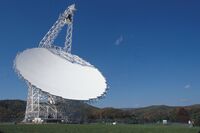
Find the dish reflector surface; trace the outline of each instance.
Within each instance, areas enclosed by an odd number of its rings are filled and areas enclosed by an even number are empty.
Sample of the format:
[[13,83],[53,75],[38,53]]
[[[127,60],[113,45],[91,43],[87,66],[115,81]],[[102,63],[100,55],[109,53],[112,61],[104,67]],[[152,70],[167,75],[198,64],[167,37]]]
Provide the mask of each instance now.
[[[91,65],[82,65],[73,61],[68,60],[54,53],[48,49],[44,48],[33,48],[23,51],[22,53],[18,54],[15,60],[15,67],[19,74],[26,80],[36,87],[41,89],[46,92],[48,92],[53,95],[60,96],[67,99],[80,100],[88,100],[97,98],[104,94],[107,88],[106,81],[102,74],[95,68]],[[69,58],[77,58],[78,56],[68,54],[72,57]],[[90,64],[86,62],[85,64]]]

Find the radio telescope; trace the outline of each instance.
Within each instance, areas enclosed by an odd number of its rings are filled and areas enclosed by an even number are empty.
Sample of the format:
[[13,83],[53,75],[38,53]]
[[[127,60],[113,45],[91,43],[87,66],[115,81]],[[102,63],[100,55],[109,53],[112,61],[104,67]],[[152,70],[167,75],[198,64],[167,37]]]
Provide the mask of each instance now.
[[[75,8],[74,4],[68,7],[64,12],[64,13],[60,15],[58,19],[40,42],[38,47],[25,50],[17,55],[14,62],[14,67],[17,73],[21,78],[25,80],[28,86],[28,93],[26,110],[25,115],[25,121],[36,121],[50,119],[58,119],[59,115],[59,112],[56,107],[56,102],[63,98],[63,99],[67,99],[83,101],[89,101],[98,99],[106,95],[107,88],[106,80],[99,70],[92,65],[88,62],[76,55],[71,54],[72,38],[73,23],[73,19]],[[53,45],[54,41],[61,30],[67,24],[67,31],[65,43],[63,48],[58,46]]]

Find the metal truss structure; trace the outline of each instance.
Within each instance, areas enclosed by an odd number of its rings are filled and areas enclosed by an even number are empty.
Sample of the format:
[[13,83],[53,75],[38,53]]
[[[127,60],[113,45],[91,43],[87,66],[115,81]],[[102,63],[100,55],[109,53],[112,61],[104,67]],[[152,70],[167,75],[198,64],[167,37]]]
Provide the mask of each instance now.
[[[28,91],[27,104],[26,109],[24,122],[34,122],[39,123],[45,120],[52,119],[58,119],[58,116],[62,117],[63,116],[57,113],[59,112],[57,109],[55,104],[56,98],[56,97],[46,92],[44,92],[40,89],[32,85],[30,84],[32,83],[27,82],[28,86]],[[75,5],[73,4],[66,9],[63,14],[60,15],[58,19],[44,37],[39,44],[39,47],[41,47],[49,49],[54,49],[58,50],[59,49],[67,53],[71,53],[72,36],[73,24],[73,17],[75,9]],[[53,43],[55,39],[61,30],[65,25],[68,25],[66,39],[64,48],[57,47],[53,45]]]
[[37,88],[33,86],[29,83],[27,83],[28,85],[28,92],[27,103],[25,115],[25,122],[34,122],[35,118],[41,118],[41,120],[53,119],[57,119],[58,113],[55,103],[55,97],[45,92],[44,92]]
[[39,45],[39,47],[50,48],[51,48],[55,39],[61,30],[65,25],[68,25],[67,33],[66,38],[65,44],[64,48],[63,48],[66,52],[71,53],[72,38],[73,24],[73,20],[74,12],[76,9],[75,10],[75,6],[74,4],[70,6],[64,11],[64,13],[60,15],[58,19],[51,28],[40,42]]
[[[70,61],[70,62],[79,64],[83,66],[85,66],[94,67],[94,66],[79,57],[75,55],[71,55],[72,38],[73,24],[73,18],[75,9],[75,5],[73,4],[66,9],[63,14],[60,15],[58,19],[39,43],[39,47],[48,49],[49,50],[53,53],[58,55],[63,58]],[[62,115],[62,112],[58,111],[56,107],[56,102],[60,101],[62,100],[58,97],[52,95],[47,92],[45,92],[38,88],[34,86],[30,83],[27,80],[28,88],[28,92],[27,103],[24,122],[34,122],[38,123],[42,122],[37,119],[44,121],[45,120],[52,119],[56,120],[57,119],[61,119],[67,121],[67,117]],[[58,35],[61,30],[66,24],[67,26],[67,30],[65,43],[63,48],[58,46],[53,45],[54,41]],[[107,88],[104,94],[94,99],[92,99],[82,102],[91,103],[95,102],[97,101],[105,96],[108,90],[108,88]],[[18,71],[16,71],[20,77],[22,77]],[[15,61],[14,64],[15,66]],[[33,121],[36,120],[38,121]]]

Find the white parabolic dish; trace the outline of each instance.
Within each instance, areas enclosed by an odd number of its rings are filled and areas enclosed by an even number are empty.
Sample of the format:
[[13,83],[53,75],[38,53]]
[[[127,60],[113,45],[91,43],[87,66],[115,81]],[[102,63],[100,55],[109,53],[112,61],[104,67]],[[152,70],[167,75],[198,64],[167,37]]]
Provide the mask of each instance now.
[[[87,62],[75,55],[72,55],[63,51],[57,52],[57,50],[53,48],[52,49],[42,48],[31,48],[33,49],[28,49],[18,54],[15,60],[15,68],[20,75],[27,81],[38,88],[53,95],[59,96],[63,98],[77,100],[87,100],[94,99],[101,96],[105,93],[107,86],[106,81],[102,74],[94,67]],[[57,54],[62,52],[62,56]],[[80,60],[82,63],[81,65]]]

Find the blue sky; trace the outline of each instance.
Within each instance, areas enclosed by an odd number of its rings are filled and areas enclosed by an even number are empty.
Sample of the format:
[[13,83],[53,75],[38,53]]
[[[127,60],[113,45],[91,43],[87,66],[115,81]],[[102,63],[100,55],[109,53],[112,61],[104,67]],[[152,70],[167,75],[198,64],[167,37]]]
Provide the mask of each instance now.
[[[1,0],[0,3],[0,63],[0,99],[26,99],[27,92],[27,88],[24,82],[18,78],[13,69],[13,61],[17,53],[28,48],[37,47],[39,42],[57,19],[59,14],[62,13],[69,4],[75,3],[78,10],[75,14],[74,21],[74,26],[72,52],[78,55],[100,69],[107,79],[110,87],[108,94],[105,98],[94,104],[101,107],[113,106],[111,107],[138,107],[163,104],[168,105],[187,105],[200,103],[200,51],[200,0],[150,0],[102,0],[98,1],[86,0],[19,0]],[[54,43],[64,45],[65,29]]]

